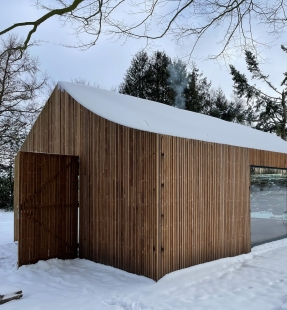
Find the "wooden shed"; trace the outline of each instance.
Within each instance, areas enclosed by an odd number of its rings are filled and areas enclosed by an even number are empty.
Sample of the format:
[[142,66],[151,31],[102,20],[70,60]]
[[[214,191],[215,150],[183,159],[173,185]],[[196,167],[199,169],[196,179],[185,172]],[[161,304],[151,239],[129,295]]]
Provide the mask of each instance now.
[[[170,107],[166,105],[87,86],[60,81],[32,128],[15,160],[15,239],[19,241],[19,266],[54,257],[65,258],[77,257],[77,243],[80,257],[158,280],[166,274],[179,269],[222,258],[251,252],[250,232],[250,166],[287,168],[287,143],[274,135],[258,131],[242,125],[227,122],[207,116]],[[79,226],[77,219],[79,205]],[[80,237],[77,241],[77,229]]]

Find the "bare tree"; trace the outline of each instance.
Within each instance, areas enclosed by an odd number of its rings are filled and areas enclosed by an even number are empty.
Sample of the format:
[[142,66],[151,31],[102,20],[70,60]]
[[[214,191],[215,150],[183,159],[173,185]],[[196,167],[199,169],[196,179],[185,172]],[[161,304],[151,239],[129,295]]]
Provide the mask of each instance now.
[[15,48],[23,43],[15,36],[9,36],[7,40],[2,40],[0,48],[0,135],[0,159],[2,164],[8,163],[13,159],[15,154],[24,140],[27,131],[40,110],[41,106],[37,100],[40,93],[47,82],[47,75],[45,74],[40,76],[39,64],[36,58],[31,56],[27,50],[22,53]]
[[27,50],[21,52],[15,48],[23,43],[15,36],[10,35],[6,40],[2,40],[0,44],[0,203],[2,208],[9,209],[13,209],[13,177],[14,157],[24,140],[31,125],[39,113],[41,106],[39,102],[38,97],[47,83],[47,75],[40,76],[39,64],[36,58],[31,56]]
[[[32,37],[40,25],[57,15],[64,24],[71,24],[75,34],[79,40],[75,47],[88,48],[95,45],[101,35],[109,35],[115,39],[126,38],[146,39],[147,43],[165,36],[171,36],[178,43],[187,39],[192,40],[191,53],[200,40],[204,40],[204,36],[213,28],[218,29],[220,34],[220,50],[214,55],[208,55],[212,58],[225,57],[246,49],[255,51],[262,46],[266,45],[266,38],[261,39],[256,37],[256,26],[265,27],[263,31],[271,35],[272,40],[281,36],[285,29],[287,20],[285,0],[210,0],[206,1],[198,0],[145,0],[141,1],[127,0],[54,0],[54,5],[48,6],[38,0],[36,4],[40,9],[46,10],[46,14],[43,14],[38,20],[17,23],[8,27],[0,32],[0,36],[22,27],[29,26],[24,43],[15,47],[20,50],[25,50],[28,46]],[[90,41],[81,41],[81,36],[84,32],[90,35]]]

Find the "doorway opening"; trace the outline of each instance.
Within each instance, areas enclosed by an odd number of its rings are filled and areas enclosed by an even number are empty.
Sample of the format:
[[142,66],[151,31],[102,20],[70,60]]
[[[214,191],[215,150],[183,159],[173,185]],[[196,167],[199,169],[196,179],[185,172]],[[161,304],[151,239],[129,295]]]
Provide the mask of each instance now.
[[250,200],[251,234],[251,245],[254,246],[268,242],[278,240],[287,237],[287,223],[284,219],[287,212],[287,169],[282,169],[263,167],[257,167],[251,166],[250,171]]

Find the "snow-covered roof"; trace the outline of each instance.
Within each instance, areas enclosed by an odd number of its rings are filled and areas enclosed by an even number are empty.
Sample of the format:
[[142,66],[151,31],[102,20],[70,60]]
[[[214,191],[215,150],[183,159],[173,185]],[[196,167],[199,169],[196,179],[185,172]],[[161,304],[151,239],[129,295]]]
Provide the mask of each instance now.
[[172,107],[159,103],[93,87],[69,82],[59,82],[58,87],[71,95],[76,101],[89,110],[98,115],[110,121],[132,128],[155,133],[210,142],[257,149],[285,153],[287,153],[287,143],[280,138],[273,134],[267,133],[242,125],[221,120],[217,118]]

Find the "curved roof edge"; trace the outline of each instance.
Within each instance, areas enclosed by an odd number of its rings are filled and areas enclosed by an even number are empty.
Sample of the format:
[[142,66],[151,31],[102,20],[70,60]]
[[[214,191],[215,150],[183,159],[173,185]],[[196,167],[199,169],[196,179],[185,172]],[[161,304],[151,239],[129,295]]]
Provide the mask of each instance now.
[[92,112],[108,120],[118,124],[132,128],[155,133],[209,142],[256,149],[283,153],[287,153],[287,142],[273,134],[267,133],[242,125],[221,120],[217,118],[172,107],[160,103],[97,88],[80,84],[59,81],[58,88],[65,91],[69,94],[80,104]]

